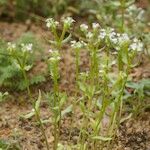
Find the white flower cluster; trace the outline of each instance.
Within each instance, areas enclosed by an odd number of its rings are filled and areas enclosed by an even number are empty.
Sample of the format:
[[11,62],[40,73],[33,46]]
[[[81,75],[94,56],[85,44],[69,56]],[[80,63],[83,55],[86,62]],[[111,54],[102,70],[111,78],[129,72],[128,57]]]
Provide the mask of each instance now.
[[73,23],[74,22],[76,21],[72,18],[70,17],[66,17],[68,18],[63,19],[64,25],[66,28],[69,28]]
[[60,54],[59,54],[58,50],[51,50],[50,48],[49,52],[51,55],[51,57],[49,59],[50,62],[52,63],[59,62],[57,61],[61,60]]
[[99,35],[99,39],[104,40],[106,38],[108,38],[110,41],[111,42],[115,44],[118,42],[118,38],[117,40],[118,35],[114,30],[113,28],[110,28],[106,29],[101,29]]
[[86,43],[82,41],[78,41],[78,42],[74,40],[75,41],[71,41],[71,47],[73,47],[75,49],[79,49],[87,45],[86,44]]
[[88,39],[90,39],[94,37],[94,34],[91,32],[87,32],[86,37]]
[[80,26],[80,30],[83,32],[87,32],[88,30],[88,25],[84,24],[81,24]]
[[130,39],[128,35],[128,34],[125,33],[121,34],[118,33],[117,36],[119,45],[121,45],[130,41]]
[[96,30],[100,27],[99,23],[92,23],[92,27],[95,31]]
[[[101,29],[99,29],[100,25],[97,23],[93,23],[92,26],[93,31],[88,31],[88,26],[85,24],[81,24],[80,26],[80,30],[85,33],[87,39],[91,41],[93,37],[95,37],[95,30],[98,31],[98,38],[96,34],[97,40],[96,37],[95,40],[100,41],[104,41],[104,43],[106,38],[108,43],[109,42],[113,45],[116,50],[119,50],[121,46],[124,46],[122,45],[127,44],[129,49],[129,50],[138,51],[142,51],[143,49],[143,43],[139,40],[135,39],[131,40],[128,34],[124,33],[121,34],[116,32],[115,31],[113,28]],[[72,42],[72,46],[81,47],[81,43],[76,42]]]
[[10,51],[8,52],[10,52],[14,51],[16,48],[16,44],[9,42],[7,43],[8,47],[7,49]]
[[54,20],[53,18],[49,18],[47,19],[46,20],[46,26],[49,28],[56,28],[59,24],[59,22]]
[[129,50],[138,51],[142,51],[143,49],[143,43],[139,40],[135,38],[136,39],[131,40],[129,36],[127,36],[129,35],[125,33],[119,34],[121,33],[117,33],[113,30],[115,29],[110,28],[112,29],[107,30],[103,29],[100,30],[99,38],[102,40],[106,38],[109,38],[110,42],[115,45],[118,46],[120,46],[126,43],[130,44],[129,46]]
[[[49,18],[47,19],[46,20],[46,26],[49,28],[55,29],[59,24],[59,22],[54,20],[53,18]],[[70,17],[66,17],[68,18],[65,18],[62,20],[64,24],[65,27],[68,28],[73,24],[74,21],[75,23],[75,20]]]
[[33,44],[32,43],[26,44],[22,43],[21,46],[21,50],[24,52],[28,52],[32,53],[33,51],[32,50]]
[[[23,52],[30,52],[31,54],[33,45],[32,43],[26,44],[22,43],[21,46],[22,53]],[[9,42],[8,43],[8,50],[11,52],[15,50],[17,46],[16,45],[16,44]]]
[[99,39],[104,40],[106,38],[108,38],[109,39],[111,43],[116,44],[122,45],[121,44],[131,41],[130,40],[130,39],[128,35],[129,34],[124,33],[122,34],[118,33],[117,34],[113,28],[110,28],[106,29],[101,29],[99,35]]
[[138,51],[139,51],[139,52],[143,50],[143,46],[144,47],[142,42],[139,40],[135,38],[133,39],[133,43],[130,44],[129,49],[129,50]]
[[106,30],[105,29],[101,29],[100,32],[99,37],[100,39],[104,39],[105,38],[107,34],[106,35]]

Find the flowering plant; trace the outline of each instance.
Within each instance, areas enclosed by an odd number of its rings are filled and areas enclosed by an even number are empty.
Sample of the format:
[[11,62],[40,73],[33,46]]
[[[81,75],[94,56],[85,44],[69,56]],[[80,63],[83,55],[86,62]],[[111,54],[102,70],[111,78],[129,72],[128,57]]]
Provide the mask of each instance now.
[[63,27],[61,35],[59,35],[57,29],[60,23],[57,21],[56,21],[52,18],[48,18],[46,21],[46,25],[50,30],[54,36],[54,41],[52,41],[50,40],[49,42],[54,45],[57,49],[60,49],[64,43],[68,42],[69,39],[70,41],[71,34],[68,35],[70,36],[65,37],[66,32],[68,32],[68,29],[69,31],[72,25],[74,21],[75,22],[71,17],[66,17],[68,18],[64,18],[62,19],[63,25]]
[[[76,91],[74,97],[76,101],[73,104],[72,111],[76,112],[74,111],[78,103],[82,115],[81,120],[81,126],[78,139],[77,146],[80,149],[87,149],[92,146],[94,150],[97,149],[103,148],[104,146],[109,148],[110,141],[115,137],[118,128],[121,121],[123,104],[123,97],[128,79],[131,68],[132,69],[134,57],[140,52],[144,49],[143,43],[139,40],[135,38],[131,37],[126,33],[120,33],[116,32],[114,28],[101,28],[99,23],[93,23],[91,28],[85,24],[80,24],[80,29],[84,37],[84,41],[80,40],[81,39],[71,41],[71,47],[75,53],[76,75]],[[54,45],[56,50],[49,50],[50,58],[49,56],[48,62],[50,70],[50,74],[53,82],[53,91],[49,96],[49,104],[53,114],[52,121],[54,128],[54,144],[53,149],[56,150],[60,146],[59,142],[61,122],[62,118],[62,107],[66,101],[66,95],[61,93],[59,89],[59,80],[60,76],[59,69],[59,63],[61,59],[61,53],[60,49],[65,40],[66,42],[65,33],[71,26],[74,21],[70,18],[66,18],[68,19],[63,20],[63,30],[60,38],[57,33],[58,22],[53,20],[54,19],[47,20],[47,25],[51,30],[54,35],[55,39],[52,43],[57,45]],[[80,72],[80,50],[85,49],[89,54],[89,58],[90,66],[88,72]],[[108,122],[105,128],[106,132],[102,132],[103,123],[106,115],[108,119]],[[116,73],[112,76],[113,72],[111,71],[113,70],[112,65],[116,68]],[[110,110],[109,114],[106,112]],[[72,131],[71,129],[70,134],[71,136]]]

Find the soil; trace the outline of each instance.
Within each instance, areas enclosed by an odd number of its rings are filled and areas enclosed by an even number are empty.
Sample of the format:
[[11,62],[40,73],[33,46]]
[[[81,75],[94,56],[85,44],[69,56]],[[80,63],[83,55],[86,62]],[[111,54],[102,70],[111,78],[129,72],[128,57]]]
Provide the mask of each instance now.
[[[19,144],[22,150],[45,150],[44,140],[41,134],[40,130],[35,117],[33,117],[30,119],[22,119],[21,115],[31,112],[32,108],[31,102],[27,100],[26,92],[15,93],[17,92],[11,92],[9,98],[6,102],[0,104],[0,140],[4,140],[8,141],[13,144]],[[150,150],[150,110],[145,111],[139,116],[133,119],[129,119],[121,124],[120,128],[117,133],[117,134],[112,150]],[[71,95],[72,95],[74,87],[75,74],[74,53],[70,48],[66,46],[62,51],[62,59],[60,65],[61,78],[60,83],[60,90],[66,92],[70,96],[68,99],[68,105],[72,99]],[[34,33],[36,37],[41,39],[45,39],[51,34],[43,27],[39,27],[33,24],[27,23],[24,24],[20,23],[12,23],[0,22],[0,36],[7,41],[12,41],[20,37],[24,32],[30,31]],[[61,136],[61,143],[65,144],[72,143],[76,143],[78,139],[79,130],[80,126],[80,113],[75,113],[77,114],[75,117],[76,124],[73,128],[70,140],[69,137],[71,119],[71,115],[67,115],[62,121]],[[148,59],[143,55],[140,65],[134,69],[131,75],[134,79],[136,81],[142,78],[150,78],[150,63]],[[47,92],[51,90],[52,83],[49,77],[46,82],[39,85],[31,87],[32,93],[37,93],[38,89],[42,89],[42,91]],[[49,113],[49,109],[47,105],[44,96],[41,106],[41,118],[44,120],[50,118],[51,114]],[[52,133],[53,128],[50,123],[45,123],[45,129],[48,139],[49,144],[52,150],[52,144],[54,139]],[[87,60],[88,53],[84,51],[81,54],[81,71],[84,71],[88,69],[89,64]],[[41,61],[38,61],[36,67],[32,71],[32,75],[37,72],[44,72],[46,68],[45,64]],[[50,48],[48,44],[44,41],[44,53],[46,54]],[[38,94],[34,94],[35,99]]]

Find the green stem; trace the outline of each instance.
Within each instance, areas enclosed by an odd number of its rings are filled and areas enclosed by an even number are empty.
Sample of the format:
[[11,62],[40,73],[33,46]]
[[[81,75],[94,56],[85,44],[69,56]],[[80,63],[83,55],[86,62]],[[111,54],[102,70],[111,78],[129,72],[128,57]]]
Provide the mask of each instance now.
[[121,20],[122,18],[121,23],[121,32],[124,32],[124,28],[125,16],[125,0],[120,0],[121,8]]
[[[96,127],[94,131],[94,136],[98,135],[100,131],[100,125],[104,115],[107,107],[108,105],[107,101],[108,102],[109,89],[108,88],[108,77],[107,77],[109,69],[109,45],[106,50],[106,62],[104,70],[103,79],[104,80],[103,87],[102,103],[102,107],[99,113],[97,122]],[[97,146],[97,141],[95,141],[94,143],[95,149]]]
[[64,25],[63,29],[60,39],[61,43],[63,41],[66,31],[66,27]]
[[78,82],[79,70],[79,49],[76,49],[76,84]]
[[59,39],[57,35],[57,47],[59,51],[62,45],[62,42],[64,38],[66,32],[66,28],[64,27],[63,26],[63,30],[61,35]]
[[45,140],[46,144],[47,150],[50,150],[47,137],[45,133],[45,132],[42,121],[41,120],[38,112],[35,107],[35,114],[38,121],[40,125],[41,130]]
[[56,121],[57,116],[55,116],[54,129],[54,148],[53,146],[54,150],[57,150],[58,142],[58,134],[57,127],[58,129],[57,124],[57,119]]
[[80,130],[80,135],[79,133],[80,137],[79,135],[80,142],[81,148],[82,146],[81,150],[83,150],[83,149],[85,142],[86,135],[85,132],[88,127],[87,128],[88,123],[88,119],[86,115],[86,112],[84,112],[83,124],[82,125],[82,130]]
[[[78,96],[78,88],[79,74],[79,59],[80,61],[79,53],[79,49],[75,49],[76,59],[76,87],[75,96],[75,100],[73,102],[73,110],[76,110],[76,103]],[[73,128],[73,123],[74,113],[72,114],[71,123],[71,128],[69,136],[69,139],[71,139],[71,136]]]
[[[53,149],[56,150],[57,150],[59,139],[60,132],[61,120],[60,122],[61,118],[61,111],[59,107],[59,110],[54,110],[54,145]],[[58,107],[59,103],[59,96],[58,81],[58,63],[55,63],[53,67],[55,69],[53,70],[54,78],[53,76],[54,85],[53,90],[54,88],[54,107]],[[57,119],[59,116],[59,122]]]
[[27,87],[28,95],[30,98],[31,100],[31,94],[29,85],[29,81],[27,77],[27,75],[25,69],[25,63],[24,59],[23,62],[24,60],[23,65],[20,60],[17,56],[13,57],[16,59],[20,67],[25,81],[26,87]]
[[31,98],[31,94],[29,86],[29,82],[25,71],[23,67],[22,70],[22,71],[26,85],[29,97]]

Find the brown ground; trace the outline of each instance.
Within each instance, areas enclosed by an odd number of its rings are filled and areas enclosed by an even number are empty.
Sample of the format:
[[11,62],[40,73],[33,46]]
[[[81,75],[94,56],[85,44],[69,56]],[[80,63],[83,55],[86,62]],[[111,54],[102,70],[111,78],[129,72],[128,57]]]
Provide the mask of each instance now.
[[[28,101],[26,101],[27,99],[24,92],[21,93],[13,93],[8,99],[12,99],[0,104],[0,139],[4,139],[8,140],[13,143],[17,143],[20,144],[23,150],[44,150],[43,138],[40,131],[38,126],[34,117],[30,120],[25,120],[20,118],[20,115],[25,114],[31,111],[32,107],[31,103]],[[135,119],[130,119],[122,124],[119,131],[117,135],[116,141],[112,150],[150,150],[150,111],[146,112],[142,112],[144,113],[139,117]],[[8,41],[11,41],[21,36],[21,34],[28,31],[32,31],[37,37],[42,39],[47,37],[44,35],[51,35],[44,29],[31,24],[25,24],[15,23],[9,24],[1,21],[0,26],[0,37],[1,37]],[[63,80],[60,81],[60,88],[62,91],[66,91],[70,96],[73,91],[74,87],[74,68],[73,52],[68,47],[64,47],[62,51],[62,60],[60,65],[61,67],[61,76]],[[146,59],[144,62],[142,59],[142,65],[134,69],[132,75],[136,81],[144,77],[146,78],[150,77],[150,62]],[[63,120],[63,125],[61,131],[61,140],[63,144],[67,144],[65,142],[70,140],[68,138],[70,129],[68,125],[70,122],[70,116],[66,116]],[[50,79],[47,82],[32,88],[32,92],[38,91],[39,88],[45,91],[50,91],[51,85]],[[42,119],[48,119],[50,116],[48,108],[44,100],[41,105],[41,115]],[[53,137],[51,131],[52,131],[52,127],[50,123],[47,123],[45,126],[46,133],[48,137],[50,145],[51,146],[53,142]],[[88,64],[87,60],[88,54],[82,51],[81,58],[82,56],[81,68],[88,69]],[[76,123],[79,125],[73,128],[72,138],[70,142],[76,144],[80,124]],[[34,68],[33,73],[44,70],[45,66],[43,62],[38,62],[36,67]],[[45,54],[49,48],[49,47],[45,42]],[[76,120],[79,120],[80,114],[76,115]],[[68,101],[72,98],[70,97]],[[37,94],[34,95],[37,96]],[[22,95],[22,97],[19,96]]]

